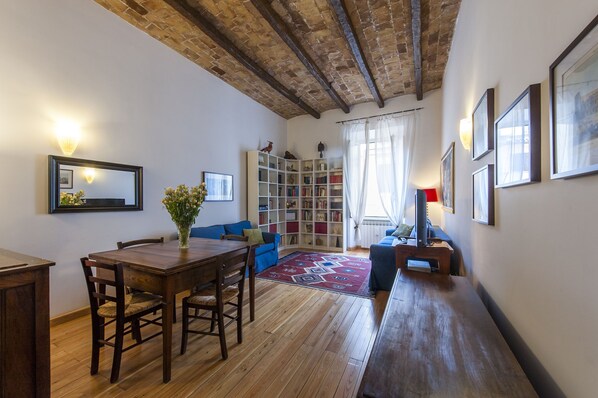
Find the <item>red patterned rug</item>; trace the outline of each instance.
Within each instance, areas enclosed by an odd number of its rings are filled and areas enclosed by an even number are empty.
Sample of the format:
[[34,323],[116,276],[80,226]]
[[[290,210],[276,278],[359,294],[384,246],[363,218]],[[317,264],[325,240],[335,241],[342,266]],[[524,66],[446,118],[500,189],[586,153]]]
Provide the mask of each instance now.
[[355,295],[363,297],[371,297],[368,285],[371,263],[368,258],[342,255],[331,253],[317,253],[296,251],[280,259],[278,265],[269,268],[258,274],[257,277],[280,282],[333,291],[340,293]]

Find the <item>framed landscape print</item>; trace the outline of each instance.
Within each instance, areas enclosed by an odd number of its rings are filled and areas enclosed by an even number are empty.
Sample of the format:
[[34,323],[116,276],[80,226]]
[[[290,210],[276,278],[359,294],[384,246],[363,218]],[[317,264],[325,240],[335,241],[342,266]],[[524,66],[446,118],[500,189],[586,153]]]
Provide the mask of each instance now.
[[474,110],[472,117],[472,160],[478,160],[493,149],[494,121],[494,89],[491,88],[486,90],[482,97],[479,101]]
[[507,187],[541,181],[540,147],[541,134],[540,123],[541,112],[540,105],[540,84],[535,84],[528,87],[495,122],[495,187]]
[[59,188],[62,189],[72,189],[73,187],[73,170],[71,169],[60,169],[59,174]]
[[205,201],[233,201],[233,177],[232,175],[209,172],[203,172],[203,178],[206,185],[207,192],[207,196],[205,197]]
[[473,199],[473,210],[472,219],[477,222],[489,225],[494,225],[494,181],[493,165],[487,165],[476,171],[472,175]]
[[454,214],[454,143],[453,141],[441,159],[441,186],[442,206],[444,210]]
[[551,178],[566,178],[598,172],[598,15],[565,50],[550,67],[549,80],[550,108]]

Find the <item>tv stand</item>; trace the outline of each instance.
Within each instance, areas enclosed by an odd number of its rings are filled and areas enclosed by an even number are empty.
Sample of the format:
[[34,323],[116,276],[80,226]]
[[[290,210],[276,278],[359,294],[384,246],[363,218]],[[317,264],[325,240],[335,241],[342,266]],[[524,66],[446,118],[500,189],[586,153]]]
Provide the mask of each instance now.
[[399,244],[395,245],[395,257],[397,270],[406,268],[407,259],[411,258],[436,260],[438,262],[439,272],[446,275],[450,274],[450,259],[453,249],[446,241],[432,241],[427,247],[417,247],[416,241],[412,240],[408,240],[407,243]]

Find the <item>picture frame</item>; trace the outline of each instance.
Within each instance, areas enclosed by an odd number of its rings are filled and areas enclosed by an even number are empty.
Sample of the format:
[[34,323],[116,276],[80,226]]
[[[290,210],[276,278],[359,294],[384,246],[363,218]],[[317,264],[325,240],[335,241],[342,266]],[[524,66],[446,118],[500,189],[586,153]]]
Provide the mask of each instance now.
[[551,171],[551,179],[568,178],[591,174],[598,172],[598,16],[596,16],[552,64],[549,69],[549,100]]
[[73,170],[71,169],[60,169],[59,178],[59,187],[61,190],[64,189],[73,189]]
[[451,213],[455,213],[454,206],[454,148],[455,144],[453,141],[441,159],[441,198],[443,211],[444,210]]
[[233,175],[211,172],[203,171],[203,181],[205,182],[208,193],[204,200],[207,202],[216,202],[233,201],[234,198],[233,193]]
[[541,180],[541,93],[540,84],[533,84],[528,87],[499,117],[495,122],[494,165],[495,174],[494,179],[496,188],[502,188],[538,182]]
[[474,109],[472,116],[472,160],[479,160],[493,149],[494,137],[494,89],[489,87],[484,93]]
[[494,165],[487,165],[472,173],[472,198],[473,202],[472,213],[472,220],[479,223],[489,225],[494,225],[495,221],[494,212]]

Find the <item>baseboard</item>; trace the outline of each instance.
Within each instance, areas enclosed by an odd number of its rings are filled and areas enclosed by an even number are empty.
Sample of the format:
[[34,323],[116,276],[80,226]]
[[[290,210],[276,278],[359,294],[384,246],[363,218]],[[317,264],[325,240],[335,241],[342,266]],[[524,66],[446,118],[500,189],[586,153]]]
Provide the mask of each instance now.
[[91,312],[89,307],[85,307],[80,309],[69,312],[55,317],[50,320],[50,327],[56,326],[70,321],[87,315]]

